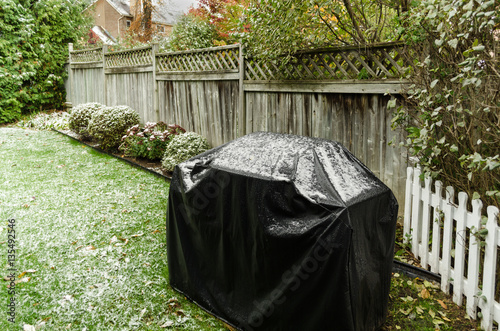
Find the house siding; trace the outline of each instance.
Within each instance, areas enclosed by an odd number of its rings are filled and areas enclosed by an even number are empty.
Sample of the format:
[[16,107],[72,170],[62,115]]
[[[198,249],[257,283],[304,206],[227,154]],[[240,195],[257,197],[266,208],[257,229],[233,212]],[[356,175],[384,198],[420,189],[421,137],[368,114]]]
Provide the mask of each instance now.
[[94,16],[95,20],[95,24],[103,27],[115,38],[123,36],[127,29],[126,23],[127,19],[132,19],[125,17],[121,16],[106,0],[98,0],[89,10],[95,10]]

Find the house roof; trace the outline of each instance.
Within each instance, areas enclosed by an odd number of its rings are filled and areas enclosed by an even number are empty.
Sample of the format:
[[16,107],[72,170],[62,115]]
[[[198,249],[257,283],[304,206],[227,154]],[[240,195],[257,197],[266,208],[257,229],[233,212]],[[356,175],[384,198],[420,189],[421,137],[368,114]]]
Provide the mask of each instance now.
[[[153,11],[152,20],[156,23],[166,24],[169,25],[174,25],[176,22],[178,17],[182,15],[182,12],[171,10],[168,5],[165,4],[165,2],[157,0],[153,0],[153,4],[155,8]],[[130,0],[106,0],[112,7],[116,9],[119,14],[125,16],[133,16],[131,12],[130,4]]]
[[170,25],[174,25],[177,21],[177,20],[183,13],[180,11],[176,11],[172,10],[166,5],[159,5],[161,6],[156,5],[157,1],[158,0],[153,0],[153,4],[155,4],[156,6],[154,11],[153,12],[153,21],[156,22],[165,24]]
[[107,1],[112,7],[116,9],[119,14],[125,16],[132,16],[130,10],[129,0],[107,0]]
[[117,41],[116,40],[106,29],[101,26],[97,26],[97,25],[93,27],[92,30],[95,34],[103,43],[108,45],[112,45],[116,44]]

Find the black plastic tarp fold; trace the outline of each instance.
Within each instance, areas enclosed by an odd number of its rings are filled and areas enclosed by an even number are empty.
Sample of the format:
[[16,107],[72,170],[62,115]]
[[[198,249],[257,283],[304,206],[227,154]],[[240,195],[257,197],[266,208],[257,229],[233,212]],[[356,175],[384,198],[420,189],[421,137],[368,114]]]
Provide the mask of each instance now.
[[209,151],[177,166],[174,171],[170,189],[167,214],[167,247],[170,285],[209,312],[241,330],[375,330],[384,322],[387,311],[393,256],[395,230],[398,205],[391,191],[368,169],[339,143],[320,139],[272,133],[258,132],[243,137]]

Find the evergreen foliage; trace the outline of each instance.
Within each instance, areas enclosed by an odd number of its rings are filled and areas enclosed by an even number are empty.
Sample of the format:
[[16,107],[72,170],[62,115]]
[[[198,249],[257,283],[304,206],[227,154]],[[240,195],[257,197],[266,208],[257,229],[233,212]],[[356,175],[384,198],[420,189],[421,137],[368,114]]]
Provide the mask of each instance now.
[[66,75],[64,66],[68,56],[68,43],[73,42],[88,32],[88,20],[80,14],[84,6],[79,2],[64,0],[0,0],[0,123],[12,122],[20,118],[21,114],[32,113],[41,109],[61,109],[65,100],[64,80]]

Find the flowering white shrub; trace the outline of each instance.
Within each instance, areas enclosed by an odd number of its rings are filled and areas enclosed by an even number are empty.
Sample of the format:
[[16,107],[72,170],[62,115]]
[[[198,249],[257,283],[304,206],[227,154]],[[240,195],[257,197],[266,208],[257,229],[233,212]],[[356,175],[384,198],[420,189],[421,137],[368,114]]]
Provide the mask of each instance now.
[[139,124],[140,118],[138,113],[134,110],[127,106],[115,106],[113,107],[105,107],[96,112],[89,121],[88,127],[88,131],[91,137],[95,139],[100,143],[100,147],[106,150],[116,148],[120,143],[128,128]]
[[165,170],[169,171],[173,171],[176,165],[208,150],[210,147],[206,139],[198,134],[191,132],[186,132],[186,133],[174,136],[167,147],[162,160],[162,165]]
[[94,103],[87,103],[78,105],[73,108],[70,115],[69,126],[70,129],[85,138],[90,138],[88,131],[88,124],[93,115],[106,106],[99,103],[92,102]]

